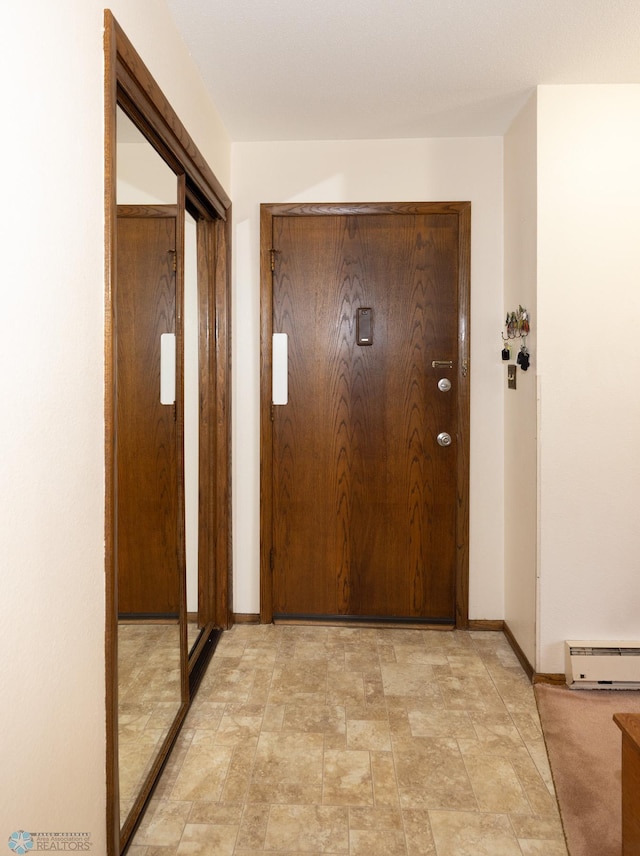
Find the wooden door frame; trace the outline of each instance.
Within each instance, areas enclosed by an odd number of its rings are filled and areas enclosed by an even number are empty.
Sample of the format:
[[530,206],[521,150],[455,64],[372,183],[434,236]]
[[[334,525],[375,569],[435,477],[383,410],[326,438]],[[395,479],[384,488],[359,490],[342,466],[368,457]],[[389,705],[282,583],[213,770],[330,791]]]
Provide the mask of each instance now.
[[260,580],[261,605],[260,618],[262,623],[271,623],[273,619],[273,487],[274,483],[273,460],[273,432],[271,390],[273,314],[272,261],[273,217],[403,214],[449,214],[458,217],[458,376],[456,405],[458,430],[457,440],[456,511],[455,626],[459,629],[469,629],[469,459],[470,437],[470,248],[471,202],[414,202],[409,203],[383,203],[261,204],[260,212],[261,349],[260,353],[261,393],[260,422]]

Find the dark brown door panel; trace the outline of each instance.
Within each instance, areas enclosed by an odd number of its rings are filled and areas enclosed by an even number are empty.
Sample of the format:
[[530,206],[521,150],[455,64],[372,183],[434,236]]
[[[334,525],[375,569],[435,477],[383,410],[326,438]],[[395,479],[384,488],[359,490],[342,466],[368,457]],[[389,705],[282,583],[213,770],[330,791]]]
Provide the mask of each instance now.
[[[278,214],[278,206],[271,206],[270,234],[262,239],[272,250],[271,330],[288,335],[288,404],[272,407],[270,448],[263,446],[263,456],[271,455],[271,509],[262,518],[270,522],[271,616],[277,618],[330,617],[459,623],[466,609],[465,540],[468,480],[468,215],[461,218],[461,206],[414,205],[403,211],[369,210],[349,213],[326,206],[322,213]],[[437,442],[442,431],[452,437],[449,445]],[[450,382],[447,390],[437,386],[442,378]]]

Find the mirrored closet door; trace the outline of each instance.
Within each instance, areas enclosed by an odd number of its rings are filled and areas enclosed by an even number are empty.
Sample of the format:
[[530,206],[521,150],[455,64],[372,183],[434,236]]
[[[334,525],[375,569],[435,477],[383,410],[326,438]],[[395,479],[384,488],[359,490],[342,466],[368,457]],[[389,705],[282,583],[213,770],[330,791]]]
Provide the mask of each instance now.
[[105,169],[107,282],[106,297],[107,672],[109,853],[121,854],[129,842],[178,733],[220,631],[229,625],[229,275],[229,200],[114,18],[105,12],[105,44],[107,81]]

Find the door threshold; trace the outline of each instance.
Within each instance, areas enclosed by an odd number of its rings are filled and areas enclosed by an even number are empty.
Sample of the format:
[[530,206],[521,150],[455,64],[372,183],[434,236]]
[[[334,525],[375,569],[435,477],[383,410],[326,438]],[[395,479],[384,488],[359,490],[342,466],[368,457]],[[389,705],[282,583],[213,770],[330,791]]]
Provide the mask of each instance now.
[[442,630],[446,631],[455,630],[455,622],[449,618],[428,618],[376,616],[334,615],[304,615],[298,614],[292,615],[274,614],[273,619],[273,624],[284,625],[332,626],[359,628],[392,628]]

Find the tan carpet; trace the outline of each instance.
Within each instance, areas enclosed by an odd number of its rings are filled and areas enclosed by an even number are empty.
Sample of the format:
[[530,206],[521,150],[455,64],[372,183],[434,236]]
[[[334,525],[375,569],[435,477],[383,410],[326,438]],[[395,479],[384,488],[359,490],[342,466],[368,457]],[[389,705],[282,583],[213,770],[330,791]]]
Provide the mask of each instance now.
[[614,713],[627,712],[640,713],[640,691],[587,691],[537,684],[535,692],[570,856],[621,856],[621,732],[612,719]]

